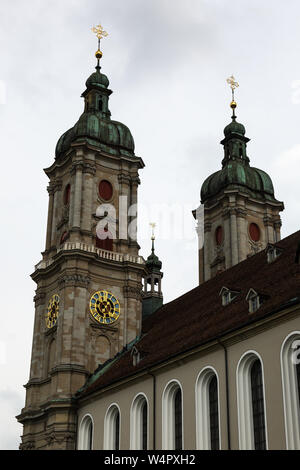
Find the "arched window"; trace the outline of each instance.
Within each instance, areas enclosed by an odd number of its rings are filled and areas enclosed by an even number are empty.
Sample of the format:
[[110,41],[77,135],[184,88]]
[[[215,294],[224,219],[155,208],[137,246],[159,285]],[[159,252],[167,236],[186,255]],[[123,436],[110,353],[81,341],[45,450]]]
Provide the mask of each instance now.
[[265,395],[264,390],[263,367],[262,362],[256,352],[247,352],[240,360],[237,369],[237,387],[238,409],[239,435],[240,449],[244,450],[247,449],[263,450],[267,448],[266,418],[265,407]]
[[175,430],[175,449],[177,450],[181,450],[182,448],[182,397],[181,390],[182,389],[178,388],[175,394],[174,402]]
[[171,381],[166,387],[163,394],[162,407],[163,407],[162,414],[163,418],[162,427],[162,441],[163,449],[168,450],[168,449],[181,450],[183,449],[183,419],[182,396],[182,389],[178,381]]
[[82,420],[80,425],[79,432],[79,439],[78,446],[79,450],[92,450],[93,448],[93,421],[91,416],[90,415],[86,415]]
[[283,343],[281,350],[281,367],[283,392],[284,412],[285,420],[286,446],[288,450],[300,450],[300,331],[297,331],[290,334]]
[[106,413],[104,423],[104,450],[120,450],[120,412],[119,408],[116,404],[112,404],[109,408]]
[[143,394],[139,394],[134,400],[131,407],[131,411],[130,436],[130,448],[133,450],[148,450],[148,403],[146,398]]
[[251,385],[252,407],[253,424],[254,442],[254,446],[256,450],[266,450],[265,422],[264,411],[264,401],[263,384],[261,363],[259,359],[254,361],[251,367]]
[[219,399],[218,380],[216,372],[213,368],[208,367],[201,371],[196,383],[196,438],[197,448],[203,450],[220,450],[220,436],[219,413]]

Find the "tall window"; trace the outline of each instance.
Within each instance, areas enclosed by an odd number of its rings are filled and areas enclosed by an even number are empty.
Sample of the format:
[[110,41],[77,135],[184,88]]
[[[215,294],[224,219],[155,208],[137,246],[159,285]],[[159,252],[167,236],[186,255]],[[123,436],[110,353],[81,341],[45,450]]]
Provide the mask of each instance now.
[[92,419],[90,415],[86,415],[82,420],[80,425],[79,432],[79,437],[78,446],[79,450],[92,450],[93,448],[93,423]]
[[119,409],[117,405],[111,405],[106,414],[104,422],[104,450],[120,450],[120,413]]
[[206,450],[220,450],[220,445],[219,413],[219,403],[218,380],[216,372],[213,368],[207,367],[201,371],[201,372],[196,383],[196,439],[197,449]]
[[130,448],[134,450],[148,450],[148,405],[146,397],[142,394],[139,394],[134,400],[131,407],[130,426]]
[[256,450],[266,450],[265,422],[264,411],[264,399],[263,390],[262,373],[261,364],[258,358],[252,365],[251,370],[251,381],[252,403],[253,426],[254,438],[254,445]]
[[281,351],[281,363],[282,377],[283,395],[285,422],[286,444],[287,450],[300,450],[300,348],[300,331],[297,331],[290,334],[283,343]]
[[181,390],[182,389],[178,388],[175,394],[174,402],[174,406],[175,428],[175,449],[177,450],[181,450],[182,448],[182,397]]
[[147,438],[148,418],[148,408],[146,400],[144,400],[142,411],[142,416],[141,414],[142,422],[142,426],[141,424],[142,432],[142,450],[147,450]]
[[237,369],[237,387],[238,409],[239,437],[240,449],[245,450],[250,449],[262,450],[267,448],[266,420],[264,390],[263,366],[258,354],[252,351],[245,354],[240,360]]
[[218,390],[217,379],[215,375],[210,379],[209,390],[209,408],[210,426],[210,430],[211,450],[219,450],[219,423],[218,400]]
[[163,449],[168,450],[174,449],[179,450],[183,449],[183,424],[182,389],[178,381],[171,381],[166,387],[163,394],[162,407],[162,416],[163,420],[162,425],[162,443]]

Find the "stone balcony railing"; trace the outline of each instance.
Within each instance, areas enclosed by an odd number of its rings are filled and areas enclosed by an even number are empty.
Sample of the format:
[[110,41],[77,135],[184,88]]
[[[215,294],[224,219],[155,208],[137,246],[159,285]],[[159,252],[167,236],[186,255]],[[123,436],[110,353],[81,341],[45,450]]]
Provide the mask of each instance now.
[[[133,256],[129,254],[125,254],[119,253],[97,248],[94,246],[79,242],[66,242],[61,247],[57,249],[57,253],[61,252],[66,251],[78,250],[90,253],[94,253],[100,258],[112,261],[122,262],[129,262],[139,264],[144,264],[145,260],[142,256]],[[35,270],[40,269],[44,269],[51,265],[55,261],[51,257],[50,259],[41,261],[35,266]]]

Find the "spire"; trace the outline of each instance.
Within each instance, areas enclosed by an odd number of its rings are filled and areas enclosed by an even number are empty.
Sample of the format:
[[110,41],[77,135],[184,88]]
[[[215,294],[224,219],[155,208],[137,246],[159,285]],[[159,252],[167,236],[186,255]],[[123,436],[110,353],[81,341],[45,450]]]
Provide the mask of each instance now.
[[100,66],[100,59],[102,58],[103,54],[100,49],[100,40],[108,36],[108,34],[103,28],[100,24],[95,27],[92,28],[92,30],[96,35],[98,39],[98,48],[95,54],[96,60],[97,58],[97,63],[96,70],[99,71],[100,71],[101,67]]
[[232,120],[234,121],[236,120],[235,111],[237,104],[235,100],[234,93],[235,89],[240,86],[239,85],[237,81],[236,83],[234,76],[233,75],[227,79],[227,83],[230,85],[232,92],[232,100],[230,106],[233,111]]
[[152,244],[151,252],[150,256],[146,259],[146,271],[144,279],[143,302],[143,319],[153,313],[162,306],[163,302],[163,295],[161,289],[161,282],[163,275],[161,271],[162,263],[159,259],[155,254],[155,250],[154,243],[155,240],[154,229],[157,225],[154,223],[149,223],[152,228],[152,234],[151,238]]
[[151,238],[152,242],[151,254],[147,259],[146,264],[148,271],[148,272],[152,273],[157,272],[155,273],[160,273],[162,267],[162,263],[159,259],[155,254],[155,250],[154,243],[155,239],[154,230],[157,224],[153,223],[149,223],[152,228],[152,234]]
[[241,124],[236,121],[236,117],[235,110],[237,106],[234,93],[236,88],[240,86],[232,74],[232,76],[226,80],[229,85],[232,91],[232,100],[230,104],[233,113],[231,117],[232,121],[230,124],[225,127],[224,132],[225,138],[220,142],[224,147],[224,158],[222,162],[222,166],[223,168],[227,165],[230,160],[237,160],[244,164],[249,165],[250,160],[249,159],[246,152],[247,143],[251,140],[245,136],[245,127]]

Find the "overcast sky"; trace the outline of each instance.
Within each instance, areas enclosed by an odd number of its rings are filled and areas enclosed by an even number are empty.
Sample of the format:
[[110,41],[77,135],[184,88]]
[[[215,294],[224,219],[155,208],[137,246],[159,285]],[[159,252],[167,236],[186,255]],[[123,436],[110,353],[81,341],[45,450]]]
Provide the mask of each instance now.
[[[141,205],[140,236],[141,253],[145,258],[150,253],[149,220],[158,222],[157,253],[163,262],[163,288],[165,301],[169,301],[196,286],[198,281],[197,242],[191,210],[198,206],[201,185],[208,175],[220,169],[223,152],[220,143],[225,125],[229,123],[231,93],[226,80],[233,73],[241,86],[236,91],[238,121],[244,124],[249,138],[248,153],[252,165],[268,172],[272,178],[277,199],[284,201],[282,238],[299,229],[300,212],[299,197],[300,148],[300,5],[299,0],[237,0],[2,0],[0,4],[0,65],[1,205],[1,266],[0,371],[0,449],[18,449],[22,430],[14,418],[24,405],[25,391],[22,386],[28,381],[34,316],[33,300],[35,285],[30,276],[44,249],[48,201],[47,178],[42,169],[52,165],[57,141],[61,134],[75,124],[83,110],[82,94],[86,78],[94,71],[97,42],[90,28],[100,22],[110,35],[102,44],[103,53],[102,70],[110,78],[110,87],[114,92],[109,100],[113,119],[123,122],[131,129],[136,145],[136,154],[144,159],[146,166],[140,173],[139,201]],[[159,204],[163,204],[167,213],[176,207],[176,222],[170,217],[171,231],[162,230],[162,217],[156,213]]]

